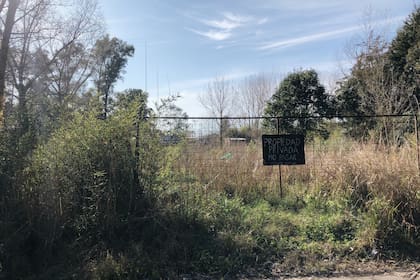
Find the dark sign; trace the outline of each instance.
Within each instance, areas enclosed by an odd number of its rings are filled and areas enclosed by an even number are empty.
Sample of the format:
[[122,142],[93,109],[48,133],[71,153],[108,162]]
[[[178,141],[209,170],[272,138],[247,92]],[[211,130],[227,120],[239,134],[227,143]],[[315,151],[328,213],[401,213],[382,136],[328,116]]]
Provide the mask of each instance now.
[[304,141],[304,135],[294,135],[291,134],[287,135],[262,135],[263,153],[263,165],[290,165],[305,164]]

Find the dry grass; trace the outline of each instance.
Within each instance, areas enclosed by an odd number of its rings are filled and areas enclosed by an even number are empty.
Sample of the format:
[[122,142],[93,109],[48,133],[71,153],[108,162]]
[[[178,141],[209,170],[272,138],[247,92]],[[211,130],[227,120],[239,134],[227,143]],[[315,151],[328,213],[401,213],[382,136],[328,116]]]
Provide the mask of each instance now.
[[[383,146],[372,143],[361,143],[337,136],[327,141],[317,140],[306,145],[306,164],[298,166],[282,166],[282,177],[285,194],[283,198],[278,196],[279,170],[277,166],[264,166],[262,162],[262,150],[261,143],[226,145],[222,148],[208,144],[190,143],[167,147],[163,181],[167,182],[168,198],[161,204],[163,208],[178,212],[204,224],[218,239],[233,245],[236,256],[228,260],[235,264],[243,262],[250,264],[256,259],[273,259],[279,262],[280,269],[298,273],[316,271],[320,272],[337,269],[341,262],[395,258],[417,258],[420,247],[420,179],[415,145],[412,140],[401,146]],[[229,271],[233,264],[224,264]]]
[[[414,144],[408,141],[404,146],[396,147],[379,146],[372,143],[360,143],[353,141],[340,139],[335,141],[310,143],[306,145],[306,164],[299,166],[282,166],[282,177],[284,185],[289,186],[300,184],[309,188],[321,185],[330,186],[332,191],[347,189],[358,189],[365,185],[372,194],[382,194],[388,197],[395,197],[398,193],[407,191],[411,193],[420,191],[420,178],[417,163],[417,152]],[[177,163],[177,168],[195,176],[207,188],[218,190],[233,188],[235,192],[240,193],[258,190],[272,191],[276,189],[278,184],[278,166],[263,166],[261,142],[237,145],[225,146],[221,148],[202,145],[186,145],[182,151],[181,157]]]
[[[383,219],[395,222],[409,233],[417,235],[420,225],[420,177],[417,162],[417,151],[414,142],[409,140],[403,146],[383,146],[372,143],[361,143],[340,137],[325,141],[315,141],[306,145],[306,164],[298,166],[282,166],[282,181],[285,192],[295,197],[311,194],[346,199],[351,209],[367,211],[374,206],[377,212],[383,211],[383,215],[376,218],[375,223],[383,223]],[[207,145],[187,144],[180,150],[180,156],[176,161],[176,169],[196,179],[195,183],[192,187],[196,188],[198,181],[202,191],[215,191],[243,197],[266,197],[278,193],[279,185],[279,173],[278,166],[263,166],[261,142],[247,144],[233,145],[226,145],[222,148]],[[369,233],[364,238],[368,240],[373,239],[376,233]]]

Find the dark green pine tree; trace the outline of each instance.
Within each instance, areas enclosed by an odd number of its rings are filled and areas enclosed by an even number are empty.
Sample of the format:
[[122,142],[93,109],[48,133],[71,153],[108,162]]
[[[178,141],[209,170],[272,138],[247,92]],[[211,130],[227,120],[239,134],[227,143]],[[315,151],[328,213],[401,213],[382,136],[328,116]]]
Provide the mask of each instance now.
[[412,93],[412,103],[413,113],[419,112],[420,92],[420,9],[418,6],[405,22],[404,26],[399,30],[396,37],[392,42],[388,52],[389,68],[389,72],[393,74],[394,79],[404,82],[406,90]]

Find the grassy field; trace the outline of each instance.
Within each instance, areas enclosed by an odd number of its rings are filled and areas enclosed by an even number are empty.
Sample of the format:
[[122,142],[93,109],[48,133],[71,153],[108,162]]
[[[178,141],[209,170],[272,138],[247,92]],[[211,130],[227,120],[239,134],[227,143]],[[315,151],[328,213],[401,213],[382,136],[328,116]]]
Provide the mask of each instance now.
[[420,253],[420,180],[414,140],[410,138],[405,144],[399,147],[382,146],[371,143],[360,143],[337,137],[325,142],[317,140],[306,147],[306,166],[282,166],[282,180],[285,196],[280,198],[278,167],[262,166],[261,143],[226,145],[222,148],[213,148],[200,145],[186,144],[165,148],[166,164],[162,170],[162,187],[159,202],[165,210],[182,217],[191,223],[201,224],[212,238],[223,244],[224,250],[219,250],[211,244],[205,245],[208,241],[199,243],[204,247],[194,251],[200,255],[192,258],[199,266],[207,262],[206,272],[222,274],[238,271],[245,266],[258,267],[275,263],[277,268],[285,272],[320,273],[336,270],[348,261],[364,262],[370,260],[405,259],[418,260]]
[[[69,126],[57,131],[48,143],[37,148],[22,171],[18,187],[9,191],[1,202],[2,220],[0,230],[0,279],[151,279],[193,277],[236,279],[239,275],[310,275],[375,268],[382,264],[420,261],[420,180],[415,142],[412,134],[399,146],[379,145],[372,142],[357,142],[340,135],[332,135],[327,141],[316,139],[306,145],[306,165],[282,167],[283,198],[279,192],[279,170],[277,166],[263,166],[261,142],[220,146],[188,141],[166,146],[159,144],[158,138],[140,139],[139,166],[133,158],[132,123],[124,118],[107,123],[93,118],[76,118]],[[153,135],[153,129],[144,124],[141,135]],[[133,170],[139,170],[139,183]]]

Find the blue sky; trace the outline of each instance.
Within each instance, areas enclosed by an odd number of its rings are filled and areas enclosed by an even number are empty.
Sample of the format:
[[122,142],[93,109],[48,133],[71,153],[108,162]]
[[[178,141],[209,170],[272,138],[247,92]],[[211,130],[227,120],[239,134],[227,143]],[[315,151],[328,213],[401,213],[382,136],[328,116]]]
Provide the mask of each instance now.
[[293,70],[312,68],[318,71],[322,81],[327,87],[342,75],[342,71],[350,65],[344,51],[346,47],[363,34],[363,27],[368,14],[372,24],[389,38],[393,37],[398,29],[420,0],[258,0],[214,0],[210,1],[198,0],[99,0],[109,34],[134,45],[136,51],[135,56],[129,60],[124,79],[116,84],[116,90],[131,88],[146,89],[145,60],[147,52],[147,90],[152,101],[168,95],[178,93],[183,97],[177,103],[191,116],[204,116],[205,112],[198,101],[198,95],[206,90],[207,83],[218,76],[237,81],[247,76],[263,72],[273,73],[280,78]]

